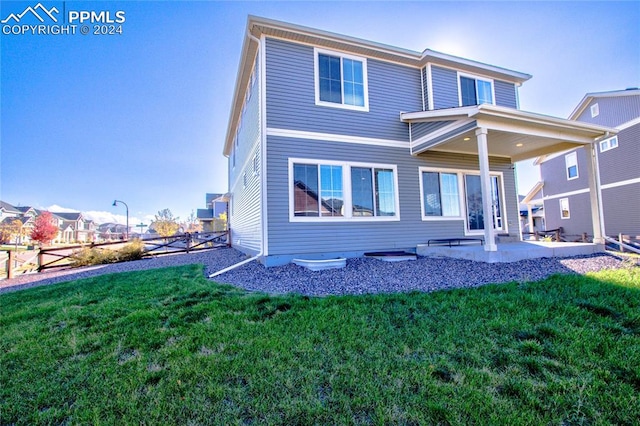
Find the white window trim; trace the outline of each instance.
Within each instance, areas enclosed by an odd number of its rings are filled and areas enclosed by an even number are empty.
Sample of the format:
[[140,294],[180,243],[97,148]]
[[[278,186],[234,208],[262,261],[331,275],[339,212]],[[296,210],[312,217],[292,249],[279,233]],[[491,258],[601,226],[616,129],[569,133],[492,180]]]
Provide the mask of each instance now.
[[[420,199],[422,220],[426,222],[451,221],[464,221],[464,236],[480,235],[484,235],[484,230],[477,230],[469,231],[467,224],[468,216],[466,202],[466,195],[464,185],[464,175],[471,175],[480,176],[479,170],[438,168],[430,167],[419,167]],[[422,172],[432,172],[456,174],[458,178],[458,191],[460,212],[461,216],[426,216],[424,212],[424,198],[422,176]],[[495,232],[509,232],[506,203],[506,198],[504,186],[504,173],[491,171],[489,176],[495,176],[499,178],[500,190],[502,209],[502,221],[503,225],[501,229],[496,228]]]
[[[350,162],[329,160],[294,158],[288,158],[288,181],[289,203],[289,222],[361,222],[400,221],[400,212],[398,178],[397,165],[388,164],[372,163]],[[324,165],[337,166],[341,166],[342,170],[344,203],[344,216],[335,217],[327,216],[295,216],[294,201],[293,180],[294,164]],[[394,192],[395,216],[352,216],[351,182],[351,176],[350,169],[353,167],[377,168],[393,170],[394,182]]]
[[[570,219],[570,212],[569,198],[560,198],[559,200],[560,212],[560,216],[561,220],[566,220]],[[563,203],[563,201],[566,201],[567,211],[569,214],[567,217],[564,217],[562,213],[563,209],[562,207]]]
[[[577,153],[578,152],[574,151],[565,155],[565,171],[567,179],[568,180],[574,180],[579,178],[579,169],[578,164]],[[569,158],[575,158],[576,176],[574,177],[570,177],[569,174],[569,168],[573,166],[573,164],[569,165]]]
[[[314,78],[315,104],[319,106],[325,106],[335,108],[367,112],[369,111],[368,86],[367,58],[348,54],[337,51],[328,50],[324,49],[314,48]],[[340,69],[341,77],[342,103],[337,103],[322,101],[320,100],[319,79],[319,72],[318,55],[323,54],[334,56],[341,57],[341,65]],[[364,105],[365,106],[360,106],[344,104],[344,83],[342,63],[342,58],[352,59],[361,62],[363,66]]]
[[[492,105],[496,105],[495,88],[494,80],[492,79],[476,75],[461,72],[457,72],[457,79],[458,101],[458,105],[462,107],[462,98],[460,78],[464,77],[487,82],[491,84]],[[477,91],[477,84],[476,87],[476,98],[478,94]]]
[[598,103],[594,103],[590,108],[591,117],[594,118],[599,115],[599,107]]
[[[599,146],[600,150],[601,153],[614,149],[618,147],[618,139],[617,135],[599,142]],[[612,143],[615,139],[615,145],[612,145]]]
[[[465,220],[465,209],[460,205],[461,199],[461,192],[463,189],[461,178],[462,172],[459,170],[425,167],[419,167],[419,179],[420,193],[421,209],[422,221],[446,221],[457,220],[455,221]],[[424,193],[422,173],[425,172],[430,172],[443,173],[456,174],[458,183],[458,199],[460,216],[426,216],[424,209]]]
[[[500,233],[509,233],[506,202],[506,195],[504,187],[504,179],[503,172],[490,172],[490,177],[497,176],[500,187],[499,190],[501,196],[502,212],[502,228],[495,228],[495,232]],[[465,228],[465,235],[473,236],[474,235],[484,235],[484,230],[469,230],[467,224],[468,215],[466,205],[466,193],[462,193],[461,195],[464,208]],[[471,175],[480,176],[480,171],[472,171],[464,172],[464,175]],[[491,217],[492,221],[493,223],[493,217]]]

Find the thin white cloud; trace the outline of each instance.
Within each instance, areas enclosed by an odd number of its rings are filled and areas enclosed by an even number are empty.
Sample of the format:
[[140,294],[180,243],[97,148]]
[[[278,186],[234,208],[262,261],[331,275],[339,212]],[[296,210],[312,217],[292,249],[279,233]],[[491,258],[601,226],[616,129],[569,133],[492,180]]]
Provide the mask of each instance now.
[[[115,214],[111,212],[103,211],[88,211],[82,212],[83,216],[99,224],[106,223],[111,223],[126,224],[126,215],[119,214]],[[141,219],[136,216],[129,216],[129,226],[133,227],[140,223]],[[148,215],[143,218],[142,223],[148,226],[150,223]],[[154,216],[151,216],[152,221]]]
[[[82,211],[83,216],[88,219],[93,221],[98,224],[109,223],[126,224],[127,220],[126,215],[118,214],[114,214],[113,212],[105,211]],[[144,215],[141,220],[139,216],[129,216],[129,226],[132,228],[141,223],[145,223],[145,228],[156,218],[152,215]],[[55,204],[42,209],[52,212],[67,213],[75,213],[80,212],[80,210],[61,206]]]
[[52,212],[67,213],[75,213],[79,212],[79,210],[71,208],[66,208],[55,204],[45,208],[45,210]]

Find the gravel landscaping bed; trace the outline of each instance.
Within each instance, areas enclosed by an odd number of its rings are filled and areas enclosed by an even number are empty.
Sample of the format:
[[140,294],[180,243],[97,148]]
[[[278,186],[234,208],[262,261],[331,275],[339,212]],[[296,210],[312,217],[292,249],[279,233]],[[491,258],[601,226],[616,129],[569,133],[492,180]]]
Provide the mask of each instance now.
[[[230,284],[249,290],[277,294],[292,292],[311,296],[426,291],[470,287],[491,283],[538,281],[556,273],[567,274],[581,274],[607,269],[634,267],[622,258],[608,254],[600,254],[590,256],[566,258],[547,258],[533,259],[510,263],[487,263],[447,258],[418,257],[416,261],[389,262],[368,258],[348,259],[346,268],[321,271],[311,271],[293,264],[276,267],[266,268],[257,262],[251,262],[216,277],[213,281]],[[185,254],[172,255],[116,264],[55,271],[22,276],[9,280],[0,280],[0,293],[111,273],[159,268],[198,263],[205,265],[205,276],[246,259],[245,255],[235,249],[223,248],[214,250]]]

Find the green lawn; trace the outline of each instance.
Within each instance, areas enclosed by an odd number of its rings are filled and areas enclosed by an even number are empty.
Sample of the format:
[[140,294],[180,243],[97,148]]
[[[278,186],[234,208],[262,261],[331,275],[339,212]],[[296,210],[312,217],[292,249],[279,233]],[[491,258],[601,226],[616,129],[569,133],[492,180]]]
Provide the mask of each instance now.
[[465,290],[391,295],[314,298],[255,294],[205,281],[200,265],[111,275],[0,295],[0,424],[531,424],[638,424],[640,407],[640,268],[603,272],[584,277],[556,276],[539,283],[516,283]]

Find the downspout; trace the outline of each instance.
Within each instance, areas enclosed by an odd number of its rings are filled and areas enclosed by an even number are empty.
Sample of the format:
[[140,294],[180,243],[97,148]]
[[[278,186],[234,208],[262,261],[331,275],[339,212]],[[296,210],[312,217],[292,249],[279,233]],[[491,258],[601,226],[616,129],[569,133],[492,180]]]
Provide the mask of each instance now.
[[[264,229],[263,234],[261,240],[261,248],[259,253],[249,258],[228,267],[216,272],[209,275],[208,278],[213,278],[217,276],[230,271],[262,257],[264,250]],[[257,43],[259,47],[259,51],[256,55],[260,54],[261,48],[260,50],[261,41],[256,37],[252,35],[248,28],[246,34],[249,39]],[[262,184],[261,186],[261,196],[264,201],[264,189]],[[261,153],[261,161],[264,166],[264,153]],[[261,79],[260,84],[263,85],[262,76],[261,68],[260,72]],[[265,170],[262,170],[261,177],[263,176]],[[264,67],[262,63],[260,63],[260,68]],[[263,133],[261,137],[265,137]],[[262,92],[261,88],[259,92]]]
[[261,257],[262,253],[259,253],[259,254],[248,259],[246,259],[240,262],[223,269],[214,273],[209,275],[208,278],[212,278],[232,270],[243,265],[255,260],[256,260]]

